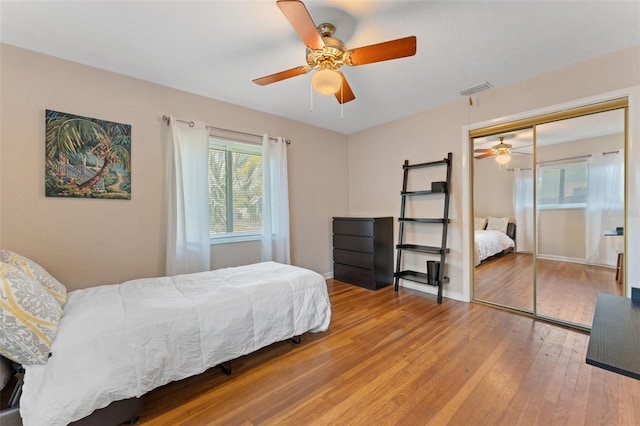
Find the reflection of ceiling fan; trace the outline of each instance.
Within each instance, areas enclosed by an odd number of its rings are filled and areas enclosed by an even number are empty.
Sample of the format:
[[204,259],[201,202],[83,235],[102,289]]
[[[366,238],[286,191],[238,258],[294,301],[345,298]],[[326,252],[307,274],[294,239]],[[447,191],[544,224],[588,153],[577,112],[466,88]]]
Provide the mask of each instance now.
[[[512,139],[516,135],[506,135],[498,137],[499,143],[488,149],[475,149],[474,152],[481,154],[476,156],[475,155],[475,159],[481,159],[489,157],[494,156],[496,157],[496,161],[500,164],[504,164],[510,161],[510,154],[528,154],[512,151],[512,145],[510,144],[504,143],[504,140]],[[525,146],[516,148],[524,148]]]
[[412,36],[399,39],[353,49],[348,49],[343,42],[333,36],[336,27],[329,23],[322,23],[316,27],[305,5],[300,0],[277,0],[277,5],[298,34],[307,47],[306,54],[307,65],[298,67],[253,80],[257,85],[266,85],[316,70],[312,78],[312,85],[315,91],[328,95],[334,94],[340,104],[354,100],[355,97],[344,75],[338,69],[343,65],[355,66],[405,57],[412,56],[416,53],[416,37]]

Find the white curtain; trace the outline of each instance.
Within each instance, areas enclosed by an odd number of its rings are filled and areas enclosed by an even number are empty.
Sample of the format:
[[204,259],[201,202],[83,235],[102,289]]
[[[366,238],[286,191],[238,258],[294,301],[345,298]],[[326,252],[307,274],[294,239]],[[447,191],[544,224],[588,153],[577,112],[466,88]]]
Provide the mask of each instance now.
[[594,153],[588,161],[588,189],[586,215],[586,254],[588,263],[602,265],[615,266],[617,261],[617,252],[623,249],[623,238],[615,236],[604,236],[605,231],[611,231],[624,226],[624,156],[622,149],[616,154],[610,154]]
[[524,169],[516,168],[514,171],[514,205],[516,229],[516,246],[518,252],[533,252],[533,230],[534,226],[533,201],[534,197],[533,190],[533,171],[530,169]]
[[206,271],[210,269],[209,205],[208,194],[208,132],[205,123],[195,122],[193,126],[170,117],[170,131],[167,156],[167,199],[168,205],[166,259],[166,276]]
[[266,133],[263,137],[263,225],[262,248],[262,261],[270,260],[290,265],[289,207],[288,194],[287,159],[286,143],[284,139],[279,137],[272,141]]

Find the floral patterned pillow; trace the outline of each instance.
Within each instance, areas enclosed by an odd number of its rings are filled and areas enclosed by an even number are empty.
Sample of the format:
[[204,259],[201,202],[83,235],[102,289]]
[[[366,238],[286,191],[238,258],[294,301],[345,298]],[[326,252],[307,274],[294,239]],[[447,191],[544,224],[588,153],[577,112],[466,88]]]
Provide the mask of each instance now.
[[61,307],[66,303],[67,293],[66,287],[50,274],[41,266],[35,262],[25,257],[6,249],[2,249],[0,252],[0,261],[4,262],[19,268],[30,277],[35,279],[57,300]]
[[62,314],[62,308],[52,295],[37,281],[18,268],[0,261],[0,355],[23,365],[44,364],[48,361],[50,347],[57,330],[58,323]]

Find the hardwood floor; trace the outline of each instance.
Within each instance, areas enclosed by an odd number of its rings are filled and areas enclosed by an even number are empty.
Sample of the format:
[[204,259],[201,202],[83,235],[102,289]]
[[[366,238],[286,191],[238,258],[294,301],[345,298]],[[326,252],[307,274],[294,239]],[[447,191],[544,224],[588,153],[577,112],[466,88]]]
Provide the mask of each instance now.
[[640,381],[590,366],[584,362],[589,335],[474,303],[470,304],[447,299],[439,306],[432,296],[406,289],[394,292],[392,286],[373,291],[328,279],[332,307],[332,321],[328,332],[304,335],[300,345],[283,341],[232,362],[233,374],[227,377],[216,367],[198,376],[170,384],[145,396],[145,407],[139,425],[444,425],[551,425],[640,425]]
[[[615,269],[558,261],[537,259],[537,313],[543,315],[586,326],[591,326],[597,296],[600,292],[622,296],[623,287],[615,281]],[[533,308],[533,262],[531,254],[513,253],[476,267],[475,284],[476,299],[489,301],[531,312]]]
[[500,304],[531,312],[533,308],[533,290],[532,285],[534,277],[533,272],[533,259],[531,254],[513,253],[483,263],[475,268],[475,299],[482,300]]

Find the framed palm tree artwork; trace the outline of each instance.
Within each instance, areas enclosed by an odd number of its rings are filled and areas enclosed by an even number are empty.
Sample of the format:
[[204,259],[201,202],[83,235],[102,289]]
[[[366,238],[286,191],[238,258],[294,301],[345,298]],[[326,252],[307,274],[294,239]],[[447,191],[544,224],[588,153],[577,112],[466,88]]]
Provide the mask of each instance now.
[[45,127],[46,131],[46,145],[45,196],[50,197],[62,197],[116,199],[131,199],[131,125],[124,124],[49,110],[46,111]]

